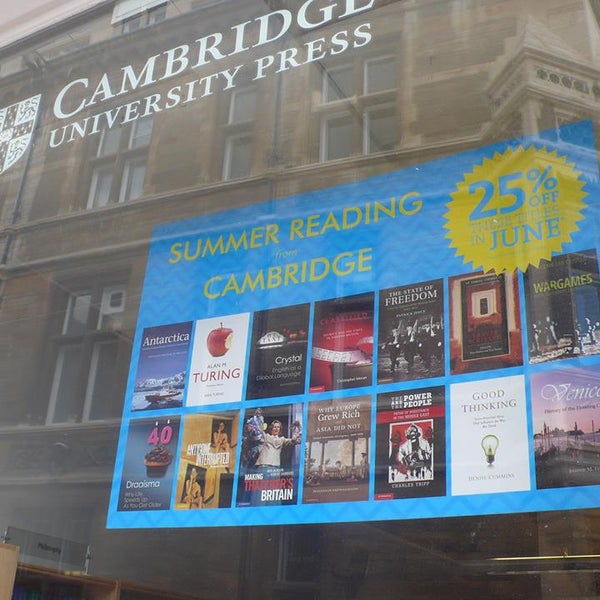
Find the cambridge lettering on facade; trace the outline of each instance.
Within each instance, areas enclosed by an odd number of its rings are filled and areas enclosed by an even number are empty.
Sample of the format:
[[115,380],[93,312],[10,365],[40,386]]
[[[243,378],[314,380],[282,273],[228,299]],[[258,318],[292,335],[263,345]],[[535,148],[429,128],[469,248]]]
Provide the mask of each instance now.
[[[73,118],[86,109],[93,108],[113,99],[212,64],[219,61],[274,42],[286,34],[294,25],[303,31],[310,31],[336,21],[362,13],[372,8],[376,0],[346,0],[331,3],[317,10],[318,18],[309,18],[308,13],[319,0],[305,0],[294,14],[288,9],[276,10],[251,20],[232,26],[227,36],[218,31],[199,38],[190,43],[181,44],[149,57],[137,71],[131,64],[121,67],[120,80],[115,82],[108,73],[103,73],[95,82],[86,77],[71,80],[58,92],[53,105],[54,116],[60,120]],[[50,131],[49,147],[55,147],[97,133],[118,123],[126,123],[212,95],[215,91],[233,89],[237,83],[238,74],[246,68],[243,63],[175,86],[164,93],[153,93],[149,95],[54,129]],[[301,48],[293,47],[253,60],[253,80],[262,79],[270,73],[278,73],[323,59],[328,55],[340,54],[351,48],[360,48],[372,40],[370,23],[364,23],[351,29],[337,31],[328,39],[320,37],[305,43]]]

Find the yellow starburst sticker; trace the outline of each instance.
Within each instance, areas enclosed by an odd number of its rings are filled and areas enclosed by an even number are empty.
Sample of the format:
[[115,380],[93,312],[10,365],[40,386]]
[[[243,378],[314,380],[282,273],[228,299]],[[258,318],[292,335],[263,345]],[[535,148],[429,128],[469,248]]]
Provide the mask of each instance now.
[[523,271],[530,265],[538,266],[541,259],[549,260],[553,253],[560,253],[564,244],[571,241],[571,235],[579,229],[577,223],[583,219],[584,200],[587,194],[583,189],[584,183],[580,178],[581,173],[562,156],[544,149],[518,146],[496,154],[491,159],[486,158],[458,183],[445,215],[447,235],[458,256],[463,256],[465,263],[472,262],[474,269],[499,272],[519,269]]

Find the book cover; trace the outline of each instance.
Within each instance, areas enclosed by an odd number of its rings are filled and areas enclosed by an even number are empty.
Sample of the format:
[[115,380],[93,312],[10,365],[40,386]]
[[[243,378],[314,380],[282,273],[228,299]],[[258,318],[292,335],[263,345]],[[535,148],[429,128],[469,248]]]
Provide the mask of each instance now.
[[371,385],[373,366],[373,333],[374,293],[367,293],[359,295],[317,302],[315,306],[312,348],[310,383],[310,392],[320,392],[332,390],[348,389]]
[[174,460],[179,434],[180,419],[176,416],[171,418],[134,420],[130,422],[121,481],[117,511],[168,510],[170,506],[175,469]]
[[445,359],[443,310],[444,304],[442,280],[433,280],[427,282],[397,287],[380,291],[379,297],[378,357],[377,376],[378,383],[385,383],[443,376]]
[[600,387],[597,383],[600,379],[600,366],[595,366],[575,369],[560,369],[535,373],[530,378],[533,417],[536,481],[537,489],[600,484]]
[[192,322],[181,323],[144,328],[143,332],[132,402],[132,410],[151,410],[178,407],[182,406],[183,400],[192,326]]
[[377,398],[375,496],[375,500],[436,496],[443,496],[446,492],[445,429],[445,386],[437,386],[379,394]]
[[453,384],[450,387],[451,425],[451,457],[452,495],[461,495],[530,490],[530,460],[525,391],[523,375]]
[[541,260],[538,267],[529,267],[524,275],[527,323],[528,327],[529,362],[533,364],[577,356],[594,355],[600,353],[600,282],[597,257],[595,249],[553,257],[550,261]]
[[305,455],[303,501],[304,504],[367,500],[369,496],[369,476],[371,425],[371,396],[359,396],[343,399],[335,399],[310,403],[308,408],[307,445]]
[[298,504],[298,477],[301,454],[303,404],[297,403],[255,408],[245,411],[242,432],[242,443],[236,505],[239,507],[285,505]]
[[254,313],[246,395],[246,399],[258,399],[301,394],[305,393],[309,316],[310,304],[304,304],[262,311]]
[[174,508],[184,510],[220,508],[230,508],[232,503],[233,487],[237,440],[239,435],[239,411],[224,411],[220,412],[186,415],[182,423],[182,438]]
[[450,357],[451,373],[455,374],[522,365],[522,347],[517,275],[477,273],[450,278],[450,313],[451,317],[450,336]]
[[195,327],[186,406],[207,405],[241,401],[244,382],[246,353],[249,323],[249,312],[196,321]]

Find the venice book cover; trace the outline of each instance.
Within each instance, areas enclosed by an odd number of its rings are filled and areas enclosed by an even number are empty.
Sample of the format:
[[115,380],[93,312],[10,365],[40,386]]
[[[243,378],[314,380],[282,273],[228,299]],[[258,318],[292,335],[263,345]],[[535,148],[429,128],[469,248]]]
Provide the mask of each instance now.
[[600,389],[598,385],[600,378],[600,365],[589,366],[589,367],[543,371],[532,374],[530,379],[533,414],[536,483],[538,489],[600,484]]
[[192,322],[179,323],[145,328],[143,331],[134,390],[131,407],[133,411],[142,410],[152,410],[178,407],[182,406],[185,387],[187,365],[188,361],[192,326]]
[[444,304],[442,279],[383,290],[379,294],[378,360],[377,373],[378,384],[443,376],[445,359],[444,344],[444,327],[443,316]]
[[379,394],[377,399],[376,434],[375,500],[379,500],[446,495],[445,430],[445,386],[436,386]]

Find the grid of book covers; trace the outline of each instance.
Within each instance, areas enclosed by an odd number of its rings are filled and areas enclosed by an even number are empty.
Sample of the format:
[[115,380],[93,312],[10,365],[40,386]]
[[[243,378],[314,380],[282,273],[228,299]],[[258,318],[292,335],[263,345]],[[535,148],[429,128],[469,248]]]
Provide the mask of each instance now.
[[[275,306],[247,303],[252,309],[162,323],[159,319],[142,327],[136,339],[109,516],[109,527],[205,526],[362,520],[505,512],[574,507],[592,502],[594,487],[600,485],[600,276],[597,249],[591,246],[555,255],[521,272],[456,272],[351,294],[323,296],[329,288],[320,288],[311,301],[285,302],[293,296],[277,295]],[[591,491],[574,501],[568,492],[574,488]]]

